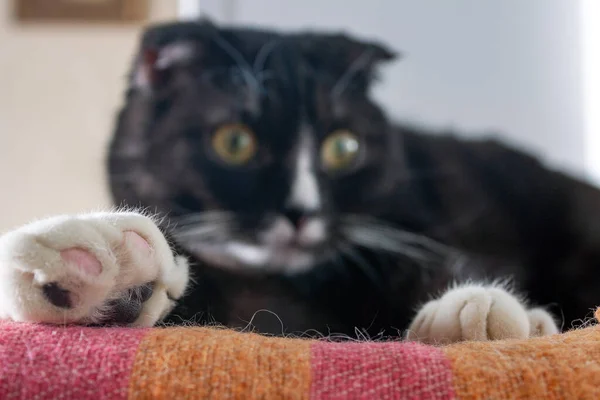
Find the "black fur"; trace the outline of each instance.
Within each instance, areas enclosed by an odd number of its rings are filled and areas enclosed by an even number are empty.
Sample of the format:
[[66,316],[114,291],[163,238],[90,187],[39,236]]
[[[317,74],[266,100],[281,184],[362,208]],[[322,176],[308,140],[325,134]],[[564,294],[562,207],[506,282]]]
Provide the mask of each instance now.
[[[323,255],[308,272],[297,274],[232,270],[209,264],[196,257],[191,244],[177,239],[177,227],[170,229],[180,250],[192,258],[195,284],[168,319],[173,322],[191,320],[242,327],[251,321],[259,331],[273,333],[310,332],[355,334],[355,327],[370,335],[405,329],[418,305],[447,287],[453,280],[509,278],[536,304],[549,305],[555,314],[563,313],[567,322],[586,316],[589,310],[600,303],[600,272],[595,270],[600,258],[600,192],[591,186],[541,165],[536,159],[491,139],[470,141],[458,139],[449,132],[431,132],[418,127],[392,123],[368,95],[379,64],[394,59],[394,53],[381,44],[364,42],[343,34],[297,33],[290,34],[247,28],[217,27],[207,21],[156,25],[145,33],[136,59],[125,106],[119,116],[109,156],[110,179],[115,202],[146,207],[169,215],[172,221],[185,221],[186,216],[209,210],[225,210],[235,212],[235,234],[250,241],[273,214],[286,213],[285,200],[291,185],[292,160],[301,130],[308,131],[318,144],[331,131],[342,128],[356,132],[366,149],[359,163],[343,175],[330,175],[317,167],[319,186],[324,197],[323,217],[329,222],[328,241],[313,252]],[[236,168],[221,164],[211,152],[210,137],[221,124],[243,122],[254,130],[261,146],[255,158],[247,166]],[[381,222],[397,250],[354,244],[349,253],[335,254],[338,243],[346,242],[343,226],[347,215],[357,215]],[[156,68],[155,61],[162,48],[180,42],[193,49],[191,58],[177,61],[165,68]],[[133,84],[141,68],[147,68],[147,88]],[[425,238],[434,239],[447,247],[431,244]],[[407,239],[399,239],[400,232],[411,232]]]

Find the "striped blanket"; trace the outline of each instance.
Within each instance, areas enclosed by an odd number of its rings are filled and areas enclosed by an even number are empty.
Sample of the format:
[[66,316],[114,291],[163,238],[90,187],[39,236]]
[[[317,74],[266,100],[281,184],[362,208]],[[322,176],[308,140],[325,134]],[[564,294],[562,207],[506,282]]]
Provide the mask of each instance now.
[[436,347],[407,342],[363,343],[339,343],[297,339],[275,338],[214,328],[162,328],[146,329],[59,327],[2,322],[0,326],[0,399],[182,399],[191,398],[238,399],[589,399],[600,399],[600,327],[594,326],[550,337],[518,341],[463,343],[445,347]]

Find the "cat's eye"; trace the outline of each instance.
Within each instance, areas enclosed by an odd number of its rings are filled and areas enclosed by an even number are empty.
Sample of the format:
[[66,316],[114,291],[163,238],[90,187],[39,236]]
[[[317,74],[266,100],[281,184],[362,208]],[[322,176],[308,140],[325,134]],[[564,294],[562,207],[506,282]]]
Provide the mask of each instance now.
[[338,130],[330,134],[323,142],[321,148],[321,161],[325,169],[331,171],[337,171],[348,168],[353,165],[358,157],[360,146],[357,136],[347,130]]
[[228,164],[237,165],[243,165],[250,161],[257,151],[257,142],[254,133],[246,126],[242,124],[228,124],[217,129],[212,138],[212,145],[214,150],[219,157]]

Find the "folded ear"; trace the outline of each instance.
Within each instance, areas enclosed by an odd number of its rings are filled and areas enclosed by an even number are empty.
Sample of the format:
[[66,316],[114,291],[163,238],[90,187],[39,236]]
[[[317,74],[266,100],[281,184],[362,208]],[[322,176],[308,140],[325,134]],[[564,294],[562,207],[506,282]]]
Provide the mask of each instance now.
[[352,78],[355,84],[361,85],[364,90],[375,77],[376,68],[381,64],[396,59],[399,55],[383,44],[375,42],[360,40],[344,33],[332,34],[304,33],[296,36],[299,47],[308,61],[311,68],[331,74],[334,79],[338,79],[347,74],[352,74]]
[[167,84],[178,71],[199,63],[206,44],[218,29],[209,20],[204,19],[196,22],[178,22],[151,26],[143,34],[134,63],[130,79],[130,86],[137,89],[153,91]]

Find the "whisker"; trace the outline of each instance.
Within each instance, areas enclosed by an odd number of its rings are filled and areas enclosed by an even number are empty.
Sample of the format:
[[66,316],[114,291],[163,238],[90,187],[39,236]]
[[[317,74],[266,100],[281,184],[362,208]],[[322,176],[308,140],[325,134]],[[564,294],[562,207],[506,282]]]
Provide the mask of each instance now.
[[363,257],[349,245],[343,243],[339,243],[338,247],[341,253],[349,257],[353,261],[352,264],[358,266],[368,279],[378,287],[378,289],[382,290],[384,286],[381,276],[377,275],[375,271]]
[[367,248],[381,250],[391,253],[401,254],[414,260],[424,261],[428,262],[432,261],[432,257],[428,255],[422,250],[411,246],[411,245],[400,240],[393,240],[388,236],[375,232],[364,229],[354,228],[349,230],[345,230],[344,233],[348,240],[357,245]]
[[274,50],[280,43],[282,39],[273,39],[262,46],[256,56],[255,61],[253,66],[253,70],[256,74],[262,72],[268,58]]
[[222,211],[204,211],[206,212],[194,213],[190,213],[185,215],[171,218],[172,220],[182,226],[190,224],[196,224],[206,222],[222,222],[234,220],[234,216],[230,212]]
[[429,229],[428,233],[440,237],[446,237],[460,229],[468,228],[477,221],[489,213],[491,206],[490,202],[484,202],[480,206],[471,211],[451,220],[447,223],[435,226]]
[[452,258],[456,259],[462,252],[438,242],[426,236],[400,229],[387,222],[382,221],[376,218],[349,214],[341,218],[340,230],[343,237],[355,247],[362,248],[372,251],[374,256],[380,257],[386,254],[406,257],[410,262],[414,262],[424,271],[448,262]]
[[260,92],[260,85],[252,73],[252,67],[246,60],[240,52],[228,42],[220,36],[215,36],[214,39],[217,44],[235,61],[238,66],[247,85],[256,92]]
[[336,83],[331,90],[330,95],[333,98],[337,98],[346,90],[355,74],[362,70],[368,65],[372,58],[374,54],[374,50],[366,50],[353,62]]
[[217,210],[198,212],[175,217],[171,220],[177,225],[171,231],[171,236],[176,240],[189,245],[195,243],[220,241],[224,240],[235,231],[235,217],[233,213],[227,211]]
[[260,83],[261,82],[264,86],[264,83],[271,79],[275,79],[277,75],[276,74],[275,72],[268,70],[266,71],[262,71],[258,73],[257,73],[256,77]]
[[331,247],[328,251],[324,258],[325,260],[329,260],[336,269],[341,273],[346,276],[348,275],[348,271],[344,266],[341,251],[339,248],[339,244]]
[[180,229],[172,235],[176,238],[196,237],[200,237],[205,236],[218,230],[220,227],[212,225],[205,226],[199,226],[188,229]]
[[348,230],[361,230],[373,233],[378,232],[385,235],[385,237],[394,239],[402,242],[405,244],[417,244],[424,247],[428,250],[444,254],[454,251],[451,247],[438,242],[424,235],[414,233],[399,229],[388,223],[380,221],[371,217],[363,217],[355,215],[348,215],[343,218],[343,223],[347,226]]

